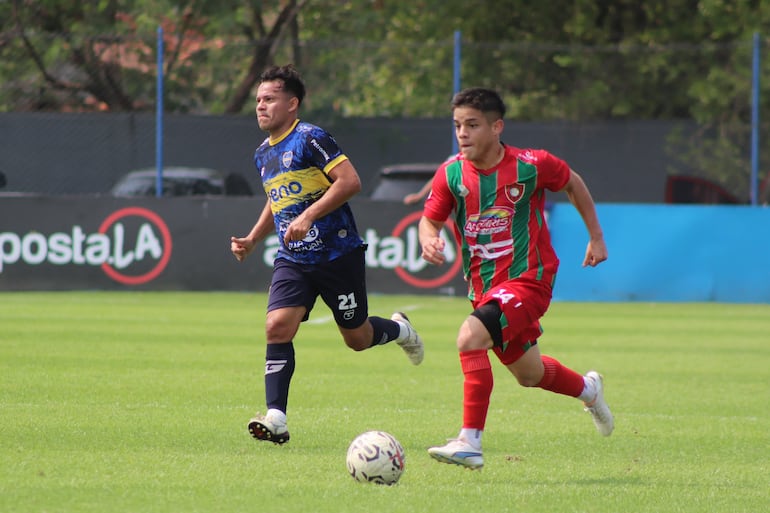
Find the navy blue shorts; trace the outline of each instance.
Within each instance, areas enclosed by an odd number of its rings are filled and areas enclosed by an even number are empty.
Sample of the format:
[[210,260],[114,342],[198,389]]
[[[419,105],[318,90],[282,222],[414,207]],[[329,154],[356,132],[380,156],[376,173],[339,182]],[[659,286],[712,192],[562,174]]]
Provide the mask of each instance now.
[[347,329],[359,328],[368,318],[368,306],[365,277],[365,247],[362,246],[330,262],[315,265],[299,264],[280,258],[275,260],[269,293],[267,311],[288,307],[304,306],[307,310],[303,321],[307,320],[319,294],[333,314],[337,325]]

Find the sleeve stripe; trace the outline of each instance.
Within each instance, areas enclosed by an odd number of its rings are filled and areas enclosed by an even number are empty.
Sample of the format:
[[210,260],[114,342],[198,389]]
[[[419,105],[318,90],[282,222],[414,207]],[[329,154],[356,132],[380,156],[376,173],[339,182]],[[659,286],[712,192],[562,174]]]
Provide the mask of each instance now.
[[348,160],[348,158],[346,155],[342,154],[337,157],[328,163],[323,169],[324,174],[328,175],[331,170],[343,161]]

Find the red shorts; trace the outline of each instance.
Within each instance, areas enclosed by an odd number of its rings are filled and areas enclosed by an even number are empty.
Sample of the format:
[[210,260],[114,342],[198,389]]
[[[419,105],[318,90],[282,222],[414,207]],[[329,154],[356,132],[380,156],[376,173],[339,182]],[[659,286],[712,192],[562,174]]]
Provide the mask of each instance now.
[[503,364],[508,365],[519,359],[537,340],[542,333],[542,329],[539,320],[545,313],[549,307],[552,295],[552,288],[542,283],[531,280],[514,279],[492,288],[478,301],[473,302],[473,307],[477,308],[483,304],[495,301],[499,304],[503,314],[502,337],[503,343],[502,347],[496,346],[492,349]]

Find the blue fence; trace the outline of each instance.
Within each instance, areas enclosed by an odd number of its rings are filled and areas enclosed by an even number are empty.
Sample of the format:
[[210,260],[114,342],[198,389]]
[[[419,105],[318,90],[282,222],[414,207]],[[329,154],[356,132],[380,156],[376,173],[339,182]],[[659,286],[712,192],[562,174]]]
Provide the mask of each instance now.
[[609,260],[595,268],[581,268],[586,244],[586,230],[576,210],[570,204],[555,204],[549,219],[554,243],[561,260],[561,265],[555,291],[555,300],[580,301],[629,301],[696,302],[707,301],[749,303],[770,303],[770,208],[741,206],[684,206],[599,204],[597,208],[608,246]]

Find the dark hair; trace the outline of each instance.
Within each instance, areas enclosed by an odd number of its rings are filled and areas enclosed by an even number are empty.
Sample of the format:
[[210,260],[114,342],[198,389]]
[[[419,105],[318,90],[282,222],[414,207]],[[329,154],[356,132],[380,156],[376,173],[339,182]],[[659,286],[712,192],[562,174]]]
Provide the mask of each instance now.
[[259,83],[279,80],[283,82],[283,89],[290,94],[296,97],[301,105],[305,95],[305,86],[299,73],[291,63],[283,66],[274,66],[264,70],[260,76]]
[[502,99],[496,91],[484,88],[468,88],[459,92],[453,97],[452,104],[453,109],[460,107],[470,107],[476,109],[485,114],[492,113],[499,115],[499,118],[503,118],[506,112],[506,108]]

